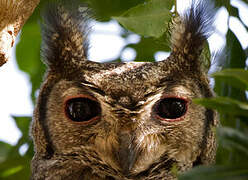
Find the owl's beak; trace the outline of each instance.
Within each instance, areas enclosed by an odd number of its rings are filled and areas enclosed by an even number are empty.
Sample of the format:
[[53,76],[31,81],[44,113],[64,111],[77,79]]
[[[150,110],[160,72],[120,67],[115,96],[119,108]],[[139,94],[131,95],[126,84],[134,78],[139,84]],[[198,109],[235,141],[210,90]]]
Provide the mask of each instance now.
[[128,175],[132,169],[136,160],[137,154],[134,149],[132,143],[133,140],[132,133],[128,132],[124,132],[119,135],[119,150],[117,153],[117,158],[120,166],[124,174]]

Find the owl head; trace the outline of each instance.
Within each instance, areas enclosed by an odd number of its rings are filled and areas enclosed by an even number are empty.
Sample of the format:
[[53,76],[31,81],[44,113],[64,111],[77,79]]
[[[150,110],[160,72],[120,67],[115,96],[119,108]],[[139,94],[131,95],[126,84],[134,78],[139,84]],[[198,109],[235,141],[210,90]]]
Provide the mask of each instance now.
[[42,50],[44,61],[48,68],[39,95],[34,114],[31,133],[35,147],[35,153],[32,163],[32,179],[39,179],[158,179],[163,178],[174,179],[175,175],[171,170],[176,167],[180,173],[200,164],[213,164],[216,148],[215,138],[212,129],[217,123],[215,112],[193,103],[193,98],[212,97],[213,93],[210,88],[206,71],[202,68],[201,53],[210,31],[214,14],[206,7],[207,3],[202,2],[192,5],[189,11],[176,22],[172,28],[171,47],[171,55],[166,59],[159,62],[96,63],[87,59],[88,43],[87,39],[88,31],[89,9],[73,1],[73,5],[68,3],[60,3],[50,4],[43,15],[44,21],[42,28],[43,39]]

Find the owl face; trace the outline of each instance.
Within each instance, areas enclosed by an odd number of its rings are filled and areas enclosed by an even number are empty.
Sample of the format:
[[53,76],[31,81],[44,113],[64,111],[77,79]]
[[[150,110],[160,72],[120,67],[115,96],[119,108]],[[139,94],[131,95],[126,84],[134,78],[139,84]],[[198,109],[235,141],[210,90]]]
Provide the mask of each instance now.
[[85,148],[93,152],[107,165],[118,171],[122,172],[124,175],[137,174],[147,169],[153,164],[160,161],[165,156],[179,166],[187,164],[190,168],[201,153],[201,147],[205,136],[204,131],[207,119],[205,115],[206,109],[193,103],[191,99],[196,98],[203,97],[203,93],[195,79],[179,75],[173,71],[169,71],[165,68],[164,62],[158,63],[132,63],[110,64],[102,64],[94,63],[95,70],[98,69],[95,73],[83,69],[73,73],[73,75],[58,80],[51,89],[47,103],[46,121],[47,129],[55,154],[61,155],[72,154],[79,154],[84,153]]
[[172,173],[173,168],[181,172],[200,164],[209,164],[214,162],[216,147],[215,138],[211,127],[217,125],[217,120],[214,111],[205,108],[193,103],[194,98],[209,97],[213,96],[206,73],[201,64],[201,52],[207,37],[206,32],[210,23],[203,18],[211,18],[208,9],[203,5],[192,6],[188,14],[179,21],[172,30],[171,45],[172,52],[168,58],[160,62],[146,63],[98,63],[87,60],[87,10],[78,12],[76,6],[68,9],[60,4],[50,6],[44,15],[43,36],[43,44],[42,49],[44,61],[48,67],[44,82],[41,88],[34,114],[34,119],[32,125],[32,135],[35,147],[35,155],[32,161],[32,179],[92,179],[96,180],[111,179],[175,179],[176,175]]

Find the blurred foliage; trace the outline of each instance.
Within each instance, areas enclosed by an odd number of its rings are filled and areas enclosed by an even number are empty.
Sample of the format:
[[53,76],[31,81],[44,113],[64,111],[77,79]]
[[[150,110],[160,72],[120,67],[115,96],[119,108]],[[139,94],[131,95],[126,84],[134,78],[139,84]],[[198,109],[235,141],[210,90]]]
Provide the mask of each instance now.
[[[215,81],[215,90],[217,97],[209,99],[196,99],[195,102],[203,105],[209,108],[217,109],[220,114],[221,126],[216,129],[219,144],[218,148],[216,165],[208,167],[200,166],[184,174],[180,175],[179,180],[208,179],[243,180],[248,178],[248,103],[247,99],[248,79],[247,67],[245,62],[248,56],[248,48],[243,49],[237,37],[232,31],[228,24],[228,31],[226,34],[226,53],[224,57],[225,61],[218,64],[224,69],[211,75]],[[173,15],[171,11],[173,3],[173,1],[153,0],[81,0],[87,2],[94,11],[96,19],[101,22],[108,22],[114,19],[118,21],[121,25],[122,30],[120,36],[126,41],[130,35],[135,33],[142,35],[139,42],[126,44],[120,52],[120,56],[109,61],[122,61],[121,56],[126,48],[131,48],[136,51],[135,61],[154,61],[154,54],[159,51],[164,51],[169,52],[169,24]],[[40,4],[23,28],[21,33],[20,40],[16,49],[17,63],[20,70],[26,72],[32,85],[31,99],[35,104],[36,95],[39,88],[46,67],[41,63],[40,56],[40,46],[41,42],[40,27],[40,12],[47,0],[42,0]],[[30,161],[33,155],[33,145],[28,133],[31,117],[13,117],[22,134],[16,145],[11,145],[4,142],[0,142],[0,179],[27,179],[30,175]],[[215,0],[216,9],[223,7],[228,11],[229,15],[237,18],[243,25],[247,29],[248,22],[245,23],[240,17],[238,8],[233,6],[229,0]],[[204,52],[203,59],[207,62],[203,65],[209,67],[209,49],[208,45]],[[240,0],[244,5],[248,5],[247,0]]]

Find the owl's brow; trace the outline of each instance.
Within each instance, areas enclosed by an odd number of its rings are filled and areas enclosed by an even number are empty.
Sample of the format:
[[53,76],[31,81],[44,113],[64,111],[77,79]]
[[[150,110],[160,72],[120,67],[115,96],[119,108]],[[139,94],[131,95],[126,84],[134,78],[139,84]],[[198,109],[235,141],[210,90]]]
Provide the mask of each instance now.
[[[182,78],[184,77],[178,78],[174,78],[170,76],[169,77],[165,77],[161,79],[160,80],[158,84],[156,86],[157,88],[162,87],[166,87],[166,89],[169,88],[175,88],[173,87],[178,86],[180,85],[188,89],[192,89],[192,85],[197,83],[193,82],[194,81],[187,81],[188,80],[190,79],[186,78]],[[186,81],[188,82],[186,84]]]
[[78,84],[77,85],[79,88],[83,86],[88,88],[97,93],[103,96],[105,96],[105,92],[93,83],[92,83],[88,81],[84,80],[82,81]]
[[170,74],[169,76],[161,78],[159,81],[159,84],[158,82],[157,87],[161,87],[165,85],[166,83],[166,85],[170,84],[168,85],[173,84],[175,84],[176,79],[174,79]]

